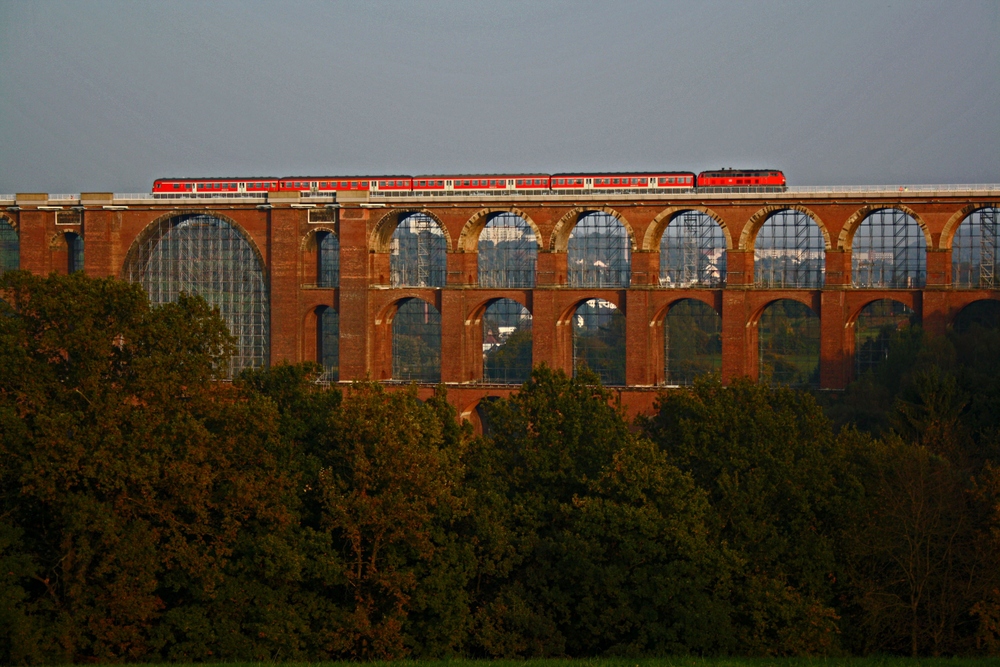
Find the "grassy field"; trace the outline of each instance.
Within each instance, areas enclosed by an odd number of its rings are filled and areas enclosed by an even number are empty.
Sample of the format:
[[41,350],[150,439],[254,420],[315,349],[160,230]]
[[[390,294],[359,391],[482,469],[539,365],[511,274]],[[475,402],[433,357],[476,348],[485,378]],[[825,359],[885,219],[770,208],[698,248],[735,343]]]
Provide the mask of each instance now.
[[[269,662],[247,663],[217,663],[232,667],[272,667],[277,664],[290,667],[357,667],[362,664],[366,667],[988,667],[1000,667],[1000,658],[912,658],[882,656],[865,658],[706,658],[680,657],[633,659],[616,658],[511,660],[463,660],[370,662],[362,663],[340,662],[310,663],[277,663]],[[181,667],[181,663],[164,663],[162,667]]]

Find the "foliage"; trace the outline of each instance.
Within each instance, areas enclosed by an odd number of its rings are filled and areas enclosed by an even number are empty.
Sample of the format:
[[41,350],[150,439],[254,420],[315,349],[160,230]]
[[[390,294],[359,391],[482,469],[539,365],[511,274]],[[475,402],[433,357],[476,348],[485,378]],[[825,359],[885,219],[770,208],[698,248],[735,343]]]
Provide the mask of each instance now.
[[824,653],[837,649],[837,629],[832,586],[837,568],[832,534],[843,495],[850,495],[850,480],[844,468],[842,451],[821,411],[808,394],[738,379],[725,389],[716,378],[702,378],[690,392],[676,392],[660,396],[654,416],[643,421],[644,431],[680,469],[688,471],[709,500],[711,511],[709,521],[716,539],[726,546],[736,565],[730,602],[736,645],[749,654],[772,655]]
[[704,497],[694,489],[691,479],[672,466],[650,442],[634,433],[591,373],[574,379],[540,366],[516,396],[491,403],[487,414],[493,436],[481,442],[469,460],[469,483],[477,492],[474,512],[480,568],[476,594],[476,631],[471,639],[476,650],[490,656],[594,655],[607,652],[633,654],[719,650],[716,630],[726,619],[718,613],[713,589],[725,587],[725,576],[713,572],[725,563],[706,541]]

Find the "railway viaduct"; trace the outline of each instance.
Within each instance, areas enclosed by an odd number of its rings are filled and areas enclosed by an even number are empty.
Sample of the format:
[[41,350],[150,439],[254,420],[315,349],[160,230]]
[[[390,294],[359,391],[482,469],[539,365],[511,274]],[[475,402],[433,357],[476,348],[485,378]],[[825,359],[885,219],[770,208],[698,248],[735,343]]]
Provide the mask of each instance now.
[[[78,195],[23,194],[0,196],[0,225],[16,236],[16,266],[38,274],[83,270],[87,275],[125,277],[126,265],[153,228],[192,216],[209,216],[234,229],[250,245],[263,273],[267,303],[266,362],[316,360],[319,311],[327,306],[339,315],[339,382],[369,378],[393,382],[393,322],[400,302],[416,297],[433,306],[440,316],[440,378],[457,408],[468,416],[483,397],[507,395],[515,386],[483,382],[483,314],[488,305],[502,298],[515,300],[531,312],[531,360],[573,372],[573,320],[580,304],[599,298],[614,305],[624,317],[624,382],[615,389],[631,414],[650,409],[658,388],[669,382],[665,368],[664,321],[673,304],[689,298],[709,305],[720,317],[722,380],[760,374],[759,320],[769,304],[785,299],[807,305],[819,322],[818,387],[842,390],[855,376],[856,321],[866,305],[887,298],[904,305],[929,333],[943,334],[966,305],[1000,298],[992,276],[995,259],[981,234],[995,234],[1000,186],[922,186],[910,187],[797,188],[782,192],[728,192],[655,195],[623,192],[598,195],[507,195],[383,196],[347,193],[335,198],[295,192],[182,197],[145,194],[86,193]],[[903,282],[859,284],[858,231],[873,213],[889,210],[916,224],[922,274]],[[711,285],[692,283],[677,288],[664,283],[661,250],[665,229],[682,214],[694,212],[718,226],[725,250],[724,278]],[[761,280],[758,237],[766,224],[782,211],[814,224],[821,235],[820,283],[807,285]],[[538,241],[533,286],[498,288],[479,286],[479,237],[490,220],[503,213],[518,215]],[[629,274],[627,286],[573,284],[569,255],[572,233],[580,220],[596,212],[615,220],[627,231]],[[437,223],[446,248],[443,285],[399,285],[392,272],[395,229],[413,213]],[[955,240],[960,227],[981,211],[993,211],[992,226],[974,239],[977,275],[970,281],[958,281]],[[334,234],[339,244],[339,277],[334,287],[318,278],[318,234]],[[429,382],[419,392],[433,391]]]

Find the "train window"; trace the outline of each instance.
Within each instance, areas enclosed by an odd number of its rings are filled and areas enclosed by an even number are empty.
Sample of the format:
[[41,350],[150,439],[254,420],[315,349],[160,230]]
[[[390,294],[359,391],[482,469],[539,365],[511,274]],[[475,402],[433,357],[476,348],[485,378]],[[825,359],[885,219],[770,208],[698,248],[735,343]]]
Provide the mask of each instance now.
[[491,187],[495,187],[497,185],[497,181],[495,180],[490,180],[490,185]]
[[523,184],[523,179],[516,179],[515,185],[518,186],[522,186]]
[[616,178],[614,179],[613,180],[613,184],[619,184],[620,180],[621,179]]
[[358,182],[354,181],[353,180],[350,184],[350,187],[353,188],[357,188],[358,186]]
[[186,184],[185,189],[187,190],[191,190],[192,188],[192,184]]
[[362,181],[361,184],[362,187],[367,187],[369,186],[369,182],[367,181]]
[[174,189],[178,189],[180,188],[180,184],[178,183],[174,183],[173,186]]

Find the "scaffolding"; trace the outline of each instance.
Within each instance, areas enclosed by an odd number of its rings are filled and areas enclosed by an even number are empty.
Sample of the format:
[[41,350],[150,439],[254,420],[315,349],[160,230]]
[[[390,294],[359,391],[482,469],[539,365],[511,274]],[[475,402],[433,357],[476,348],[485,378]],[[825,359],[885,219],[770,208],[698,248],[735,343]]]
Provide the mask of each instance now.
[[775,212],[767,220],[758,232],[754,246],[754,278],[756,286],[775,288],[803,288],[810,289],[823,287],[825,279],[825,245],[822,233],[813,219],[803,212],[789,209]]
[[480,235],[478,243],[478,283],[480,287],[501,288],[533,288],[535,284],[535,273],[537,260],[538,246],[535,233],[525,220],[512,213],[499,213],[490,218]]
[[890,288],[907,289],[922,288],[926,282],[926,240],[920,225],[910,216],[901,210],[892,208],[875,211],[867,216],[856,231],[852,245],[852,283],[854,287],[867,288]]
[[726,243],[721,227],[709,215],[696,211],[685,211],[674,218],[665,230],[660,242],[660,286],[675,288],[700,287],[721,287],[725,285],[726,271]]
[[587,368],[596,373],[604,385],[615,386],[625,386],[626,345],[625,317],[615,305],[603,299],[590,299],[580,304],[573,315],[573,365],[575,378],[582,368]]
[[17,270],[19,267],[19,237],[17,232],[9,222],[0,218],[0,275],[7,271]]
[[571,287],[628,287],[630,282],[630,256],[631,244],[627,230],[616,218],[604,212],[594,212],[582,216],[570,234],[568,242],[568,282]]
[[337,382],[339,378],[339,314],[333,307],[322,306],[316,309],[317,320],[317,362],[322,366],[323,370],[319,380],[325,382]]
[[67,246],[68,263],[67,268],[68,273],[74,273],[84,270],[84,241],[82,237],[75,233],[70,232],[65,234],[65,239]]
[[693,299],[683,299],[671,306],[664,321],[664,380],[667,385],[691,385],[697,376],[720,372],[722,355],[722,318],[715,309],[701,301]]
[[175,301],[182,292],[204,297],[209,304],[219,309],[221,316],[237,340],[237,351],[230,361],[229,372],[232,377],[247,368],[260,367],[267,364],[269,348],[269,310],[268,293],[261,262],[252,245],[238,230],[223,220],[207,215],[181,215],[152,224],[129,251],[121,273],[122,279],[141,284],[148,294],[152,304],[157,305]]
[[434,306],[420,299],[409,298],[400,301],[392,326],[392,379],[424,383],[439,383],[441,375],[441,315]]
[[911,325],[914,321],[915,315],[912,309],[900,302],[890,299],[880,299],[865,306],[858,315],[855,326],[855,377],[859,378],[866,373],[875,371],[888,356],[890,347],[897,332]]
[[391,283],[393,287],[443,287],[446,283],[447,242],[443,232],[434,219],[422,213],[413,213],[399,222],[392,236],[390,263]]
[[1000,273],[997,268],[998,252],[997,254],[998,224],[1000,220],[1000,209],[992,206],[972,212],[964,219],[956,231],[952,245],[952,279],[953,287],[995,289],[997,285],[997,277]]
[[760,378],[764,379],[769,377],[772,384],[815,388],[819,386],[820,338],[820,320],[811,308],[795,300],[780,299],[767,306],[763,312],[758,323],[759,361]]
[[522,384],[529,379],[532,369],[532,317],[528,309],[514,300],[504,298],[493,301],[486,309],[482,319],[483,382],[494,384]]
[[317,241],[317,286],[321,287],[334,288],[339,286],[339,239],[333,232],[321,231],[316,233]]

